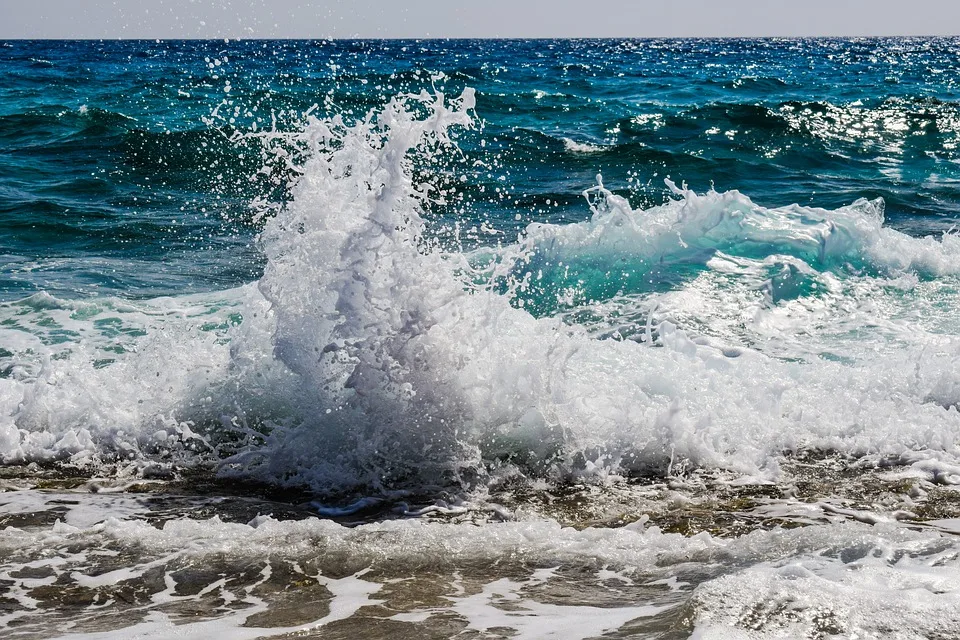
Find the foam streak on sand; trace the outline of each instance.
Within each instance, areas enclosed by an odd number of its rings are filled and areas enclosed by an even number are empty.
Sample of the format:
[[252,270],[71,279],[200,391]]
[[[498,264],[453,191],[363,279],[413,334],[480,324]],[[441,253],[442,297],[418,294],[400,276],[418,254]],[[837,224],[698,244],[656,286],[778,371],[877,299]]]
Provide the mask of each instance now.
[[[112,519],[82,529],[63,524],[35,532],[10,528],[0,532],[0,548],[9,560],[1,575],[15,600],[3,619],[23,631],[82,638],[157,637],[272,637],[318,629],[390,631],[402,639],[427,631],[447,634],[512,629],[522,637],[588,638],[604,632],[638,633],[691,632],[697,637],[818,637],[825,633],[844,636],[910,638],[960,632],[956,609],[960,583],[956,541],[885,524],[848,523],[754,533],[727,541],[702,534],[690,538],[639,527],[576,530],[541,521],[462,526],[406,520],[347,527],[316,519],[281,522],[262,515],[245,525],[211,520],[173,520],[158,528],[140,521]],[[57,594],[67,589],[76,597],[60,604]],[[50,556],[51,549],[70,548],[70,552]]]

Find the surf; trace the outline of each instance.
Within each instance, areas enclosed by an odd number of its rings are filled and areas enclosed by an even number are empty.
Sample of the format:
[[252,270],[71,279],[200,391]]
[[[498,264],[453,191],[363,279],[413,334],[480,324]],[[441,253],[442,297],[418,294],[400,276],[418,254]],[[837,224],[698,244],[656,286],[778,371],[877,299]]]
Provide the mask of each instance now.
[[[957,458],[957,346],[949,313],[935,314],[920,324],[909,308],[933,289],[951,295],[960,244],[954,235],[914,239],[885,226],[882,202],[862,200],[836,210],[799,207],[764,208],[738,192],[696,192],[668,181],[673,197],[662,205],[640,210],[599,182],[583,192],[590,219],[576,224],[530,224],[517,242],[467,251],[437,240],[428,226],[431,200],[454,188],[427,170],[462,156],[455,138],[476,125],[474,92],[468,89],[456,97],[433,91],[399,96],[355,121],[313,116],[293,134],[255,133],[300,148],[289,203],[265,218],[258,242],[267,264],[257,283],[219,293],[127,303],[108,299],[84,304],[43,297],[3,305],[6,329],[23,343],[4,355],[2,450],[3,462],[58,461],[76,465],[128,464],[135,470],[213,463],[221,476],[308,488],[320,495],[375,494],[401,489],[470,493],[509,481],[553,483],[665,474],[678,467],[716,469],[766,482],[780,478],[784,452],[831,451],[874,462],[898,456],[930,470],[950,468]],[[89,336],[59,342],[57,335]]]

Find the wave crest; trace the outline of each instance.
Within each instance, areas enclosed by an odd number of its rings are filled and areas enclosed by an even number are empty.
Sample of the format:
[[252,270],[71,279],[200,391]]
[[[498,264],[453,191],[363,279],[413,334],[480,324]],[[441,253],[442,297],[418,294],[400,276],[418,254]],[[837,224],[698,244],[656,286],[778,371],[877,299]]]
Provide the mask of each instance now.
[[[429,178],[431,166],[459,153],[455,137],[474,124],[470,90],[454,99],[438,94],[406,95],[351,125],[338,118],[312,119],[292,142],[304,149],[290,203],[267,220],[259,241],[268,263],[258,286],[190,302],[198,310],[170,312],[171,302],[153,301],[134,311],[137,328],[122,352],[110,351],[128,312],[115,308],[81,309],[62,304],[2,307],[5,335],[33,335],[0,358],[22,373],[0,378],[0,453],[7,462],[69,457],[77,463],[120,459],[177,461],[225,456],[221,472],[326,491],[486,487],[519,474],[555,480],[623,474],[663,473],[690,464],[768,478],[778,474],[782,451],[817,447],[873,457],[913,452],[948,465],[960,456],[954,436],[960,426],[955,365],[960,346],[949,338],[952,313],[910,315],[918,300],[927,305],[956,282],[960,239],[911,238],[883,226],[882,203],[864,200],[834,211],[794,206],[768,210],[736,192],[697,194],[670,183],[675,199],[641,212],[600,184],[586,191],[593,218],[573,225],[531,225],[519,244],[467,254],[443,248],[426,232],[424,210],[447,187]],[[87,337],[57,351],[66,330]]]

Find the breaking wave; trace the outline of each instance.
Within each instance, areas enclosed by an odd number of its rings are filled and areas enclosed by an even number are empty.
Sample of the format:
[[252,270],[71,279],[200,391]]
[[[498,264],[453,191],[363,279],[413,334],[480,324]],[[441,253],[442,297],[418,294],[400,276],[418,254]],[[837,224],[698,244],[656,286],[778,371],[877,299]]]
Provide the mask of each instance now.
[[130,302],[109,298],[68,302],[43,293],[0,308],[0,460],[6,463],[122,464],[144,472],[214,460],[223,474],[332,492],[442,487],[471,490],[507,478],[532,477],[553,481],[618,474],[661,474],[680,465],[712,467],[761,478],[777,477],[784,451],[826,448],[873,461],[889,455],[946,471],[960,463],[956,323],[960,238],[912,238],[884,226],[883,202],[862,200],[836,210],[762,207],[738,192],[698,194],[669,182],[674,196],[661,206],[638,211],[599,182],[584,193],[592,218],[577,224],[531,224],[517,243],[464,251],[437,241],[426,228],[428,206],[457,185],[439,170],[461,155],[455,138],[474,125],[472,90],[452,99],[440,93],[402,96],[357,122],[315,118],[273,150],[293,143],[302,151],[290,202],[266,220],[259,241],[267,266],[258,283],[217,293]]

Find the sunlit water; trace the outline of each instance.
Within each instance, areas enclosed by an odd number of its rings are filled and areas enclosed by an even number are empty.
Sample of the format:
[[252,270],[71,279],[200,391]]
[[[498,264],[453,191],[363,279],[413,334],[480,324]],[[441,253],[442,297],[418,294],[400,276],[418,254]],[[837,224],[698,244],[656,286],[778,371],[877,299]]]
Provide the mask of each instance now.
[[0,626],[4,637],[421,637],[952,637],[960,634],[956,485],[960,483],[958,341],[960,239],[951,231],[958,214],[956,40],[831,41],[241,42],[4,42],[0,57],[8,81],[0,91],[0,429]]

